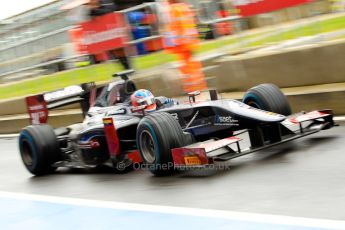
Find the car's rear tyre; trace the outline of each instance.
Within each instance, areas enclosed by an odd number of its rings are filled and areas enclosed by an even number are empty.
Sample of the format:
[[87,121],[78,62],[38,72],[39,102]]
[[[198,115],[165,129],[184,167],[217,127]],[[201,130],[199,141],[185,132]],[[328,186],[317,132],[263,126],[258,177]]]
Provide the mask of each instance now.
[[[173,159],[172,158],[171,149],[181,147],[187,144],[188,138],[185,138],[186,134],[184,134],[180,125],[176,119],[172,115],[162,112],[151,114],[143,118],[140,122],[138,126],[137,133],[137,143],[140,154],[144,162],[149,169],[154,175],[159,176],[164,176],[172,174],[174,171]],[[192,140],[189,137],[189,142]]]
[[286,116],[291,115],[291,108],[286,96],[282,92],[276,85],[272,84],[261,84],[248,90],[244,96],[243,100],[243,104],[244,103],[256,108],[284,115]]
[[33,126],[29,126],[23,129],[19,137],[19,148],[21,157],[24,164],[28,171],[37,176],[48,174],[55,170],[52,166],[52,164],[58,161],[60,156],[60,150],[58,142],[56,136],[52,127],[48,125],[37,125]]

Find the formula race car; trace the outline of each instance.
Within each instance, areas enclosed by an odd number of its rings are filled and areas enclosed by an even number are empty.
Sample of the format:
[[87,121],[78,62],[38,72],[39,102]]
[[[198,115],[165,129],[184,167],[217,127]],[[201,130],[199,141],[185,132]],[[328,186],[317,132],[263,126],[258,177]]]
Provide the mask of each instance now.
[[[144,164],[152,173],[159,176],[172,174],[176,169],[190,167],[204,167],[219,161],[226,161],[247,154],[302,137],[334,126],[332,110],[315,111],[308,113],[303,112],[292,115],[290,106],[287,99],[277,86],[270,84],[264,84],[251,88],[245,95],[242,102],[228,99],[218,99],[216,91],[210,90],[211,100],[200,102],[196,100],[199,92],[193,92],[189,94],[189,100],[184,103],[175,103],[168,107],[163,106],[151,113],[145,110],[149,105],[145,99],[140,105],[133,106],[129,100],[130,95],[136,90],[135,84],[126,77],[129,72],[119,74],[124,80],[111,83],[102,89],[96,90],[88,90],[93,87],[84,87],[69,93],[64,92],[34,96],[27,99],[30,116],[34,124],[23,129],[19,138],[20,153],[25,166],[33,175],[42,175],[52,172],[59,167],[95,167],[107,164],[119,170],[127,170],[132,168],[134,163]],[[46,124],[37,124],[47,122],[47,110],[71,103],[76,101],[89,104],[89,109],[84,105],[85,118],[83,123],[72,125],[68,127],[55,129]],[[242,133],[247,133],[250,140],[250,146],[245,148],[241,146],[240,137]]]

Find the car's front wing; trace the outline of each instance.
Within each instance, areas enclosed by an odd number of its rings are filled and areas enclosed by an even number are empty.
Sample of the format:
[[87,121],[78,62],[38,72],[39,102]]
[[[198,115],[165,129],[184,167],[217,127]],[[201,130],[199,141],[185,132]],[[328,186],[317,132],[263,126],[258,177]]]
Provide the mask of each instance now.
[[301,113],[290,116],[280,124],[290,130],[289,134],[283,135],[280,140],[273,143],[272,142],[268,142],[259,147],[253,147],[241,149],[239,142],[242,140],[238,136],[234,136],[219,140],[215,140],[213,139],[203,142],[196,143],[188,146],[172,149],[172,154],[174,166],[178,168],[195,167],[202,167],[213,164],[217,161],[225,161],[278,145],[309,135],[313,134],[321,130],[328,129],[334,126],[333,116],[331,110],[326,110],[322,111],[315,111],[308,113]]

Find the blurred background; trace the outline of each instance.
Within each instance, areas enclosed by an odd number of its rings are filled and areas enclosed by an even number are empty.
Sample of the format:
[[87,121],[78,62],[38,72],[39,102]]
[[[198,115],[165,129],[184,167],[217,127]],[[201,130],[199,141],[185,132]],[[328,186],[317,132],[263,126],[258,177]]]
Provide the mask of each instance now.
[[[89,172],[84,178],[83,171],[73,170],[46,177],[29,177],[19,160],[17,139],[11,139],[31,122],[27,111],[26,96],[60,89],[72,85],[94,82],[99,86],[111,81],[114,73],[131,68],[137,71],[131,78],[138,87],[151,90],[155,96],[179,97],[185,94],[177,71],[179,64],[175,56],[164,51],[165,25],[169,19],[163,0],[150,1],[130,0],[102,0],[102,4],[91,7],[98,0],[47,0],[45,5],[36,4],[24,12],[18,4],[17,13],[8,17],[0,12],[0,136],[5,133],[5,140],[0,138],[3,158],[0,162],[0,190],[23,193],[62,196],[90,199],[199,208],[345,220],[344,162],[345,66],[345,0],[185,0],[193,9],[201,42],[195,52],[195,58],[202,62],[206,81],[209,88],[218,90],[220,98],[242,99],[245,92],[253,86],[264,83],[275,83],[286,95],[294,113],[319,109],[332,109],[341,126],[314,136],[231,162],[231,172],[221,171],[212,176],[200,171],[200,175],[185,175],[167,178],[138,175],[146,173],[141,170],[135,173],[116,175],[107,171]],[[20,206],[2,199],[3,208],[2,223],[21,224],[39,224],[41,220],[53,220],[65,228],[71,221],[60,221],[58,213],[65,213],[78,221],[70,206],[51,214],[43,204],[44,212],[28,210],[29,204],[20,199]],[[49,124],[56,128],[81,122],[84,118],[79,105],[71,105],[50,111]],[[96,216],[87,219],[84,214],[82,223],[84,227],[88,224],[84,219],[96,220],[96,229],[102,228],[102,222],[109,230],[109,215],[104,222]],[[144,216],[146,220],[137,222],[152,228],[162,216],[154,216],[151,221]],[[120,226],[127,226],[130,212],[126,211],[125,220]],[[39,0],[16,0],[24,5]],[[101,47],[92,43],[114,40]],[[28,215],[32,218],[26,221],[23,217]],[[118,225],[122,221],[111,221]]]
[[[103,14],[93,15],[77,4],[71,7],[71,0],[56,0],[49,3],[8,18],[3,18],[0,22],[0,99],[15,97],[60,88],[68,85],[91,81],[101,82],[110,80],[113,73],[124,68],[134,68],[138,70],[145,70],[176,61],[174,57],[163,52],[161,25],[164,21],[164,8],[162,11],[161,1],[115,0],[115,10],[124,15],[127,32],[128,41],[120,47],[116,44],[111,52],[91,53],[83,49],[78,38],[78,29],[83,21],[89,21]],[[233,54],[247,52],[283,49],[287,47],[304,44],[312,44],[337,39],[345,38],[345,15],[344,17],[345,0],[261,0],[257,1],[235,0],[184,0],[193,7],[197,21],[200,38],[204,41],[196,53],[211,58],[225,52]]]

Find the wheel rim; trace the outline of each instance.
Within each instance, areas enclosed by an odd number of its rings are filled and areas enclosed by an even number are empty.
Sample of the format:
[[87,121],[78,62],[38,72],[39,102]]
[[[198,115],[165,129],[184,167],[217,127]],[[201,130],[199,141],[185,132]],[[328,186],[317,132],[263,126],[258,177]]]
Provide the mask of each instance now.
[[145,130],[140,134],[140,146],[141,152],[145,161],[148,163],[154,163],[156,159],[155,152],[155,143],[153,138],[150,132],[149,132]]
[[22,146],[22,157],[25,164],[25,165],[29,166],[32,166],[33,162],[33,154],[31,146],[27,141],[23,141]]

